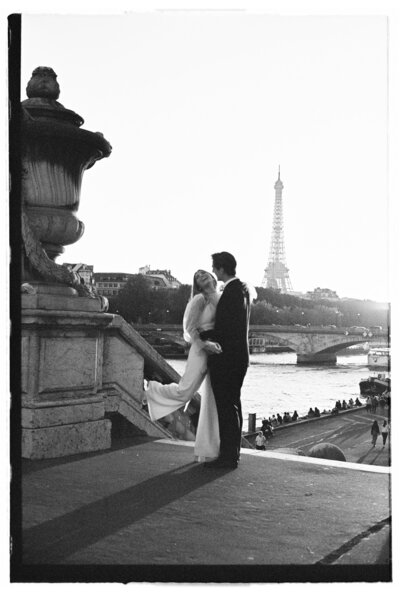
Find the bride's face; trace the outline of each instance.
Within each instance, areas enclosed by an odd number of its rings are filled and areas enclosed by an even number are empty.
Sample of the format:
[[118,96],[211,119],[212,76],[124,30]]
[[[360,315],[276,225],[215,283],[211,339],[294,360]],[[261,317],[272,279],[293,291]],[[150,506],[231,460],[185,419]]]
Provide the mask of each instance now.
[[209,272],[203,271],[199,271],[196,275],[196,282],[201,290],[215,289],[215,281],[213,277]]

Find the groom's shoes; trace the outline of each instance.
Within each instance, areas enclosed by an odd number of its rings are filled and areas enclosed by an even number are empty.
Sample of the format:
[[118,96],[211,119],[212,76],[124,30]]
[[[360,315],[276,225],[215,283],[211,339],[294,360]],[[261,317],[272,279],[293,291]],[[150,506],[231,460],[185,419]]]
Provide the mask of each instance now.
[[204,464],[204,467],[210,469],[236,469],[238,466],[238,461],[236,460],[228,460],[220,457],[216,459],[211,461]]

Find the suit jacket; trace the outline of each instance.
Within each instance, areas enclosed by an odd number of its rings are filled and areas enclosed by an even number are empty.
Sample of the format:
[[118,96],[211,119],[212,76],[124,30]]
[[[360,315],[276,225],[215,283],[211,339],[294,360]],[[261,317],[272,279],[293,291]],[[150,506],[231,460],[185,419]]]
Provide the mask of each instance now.
[[229,283],[224,290],[217,306],[214,330],[210,333],[204,332],[201,336],[202,339],[211,339],[219,343],[222,348],[222,354],[211,356],[214,365],[220,363],[229,366],[248,366],[249,360],[248,331],[249,327],[250,301],[248,288],[239,279],[235,279]]

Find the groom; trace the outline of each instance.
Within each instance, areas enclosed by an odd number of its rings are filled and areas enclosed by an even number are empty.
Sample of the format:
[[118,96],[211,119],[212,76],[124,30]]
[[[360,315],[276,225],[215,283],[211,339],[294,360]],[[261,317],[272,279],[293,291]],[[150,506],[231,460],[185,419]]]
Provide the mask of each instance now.
[[220,438],[220,453],[218,458],[203,465],[210,468],[236,468],[239,460],[243,419],[240,398],[242,384],[249,364],[248,332],[250,308],[250,301],[248,288],[236,276],[236,260],[230,253],[226,252],[212,254],[212,269],[218,280],[224,282],[225,286],[217,307],[214,331],[200,333],[202,339],[206,340],[204,349],[209,353],[208,364],[211,383],[215,398],[218,414]]

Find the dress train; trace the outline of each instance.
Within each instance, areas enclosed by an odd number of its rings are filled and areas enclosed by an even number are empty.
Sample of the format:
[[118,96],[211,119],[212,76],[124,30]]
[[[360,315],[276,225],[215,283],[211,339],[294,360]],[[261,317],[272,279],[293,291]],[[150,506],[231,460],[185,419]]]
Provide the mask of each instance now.
[[220,442],[218,416],[215,400],[211,385],[210,377],[208,372],[200,389],[201,397],[201,404],[195,443],[194,450],[195,459],[199,461],[204,461],[205,459],[218,457]]
[[194,343],[190,348],[186,365],[185,371],[179,383],[162,384],[156,381],[149,381],[146,395],[150,418],[154,421],[164,417],[180,408],[192,399],[193,395],[198,391],[207,373],[207,354]]
[[200,461],[206,458],[216,458],[219,453],[219,430],[217,410],[209,376],[207,372],[207,354],[194,342],[189,351],[185,372],[179,383],[162,384],[156,381],[149,381],[146,393],[147,402],[150,418],[154,421],[164,417],[180,408],[189,402],[198,391],[201,396],[200,410],[194,450],[195,457]]

